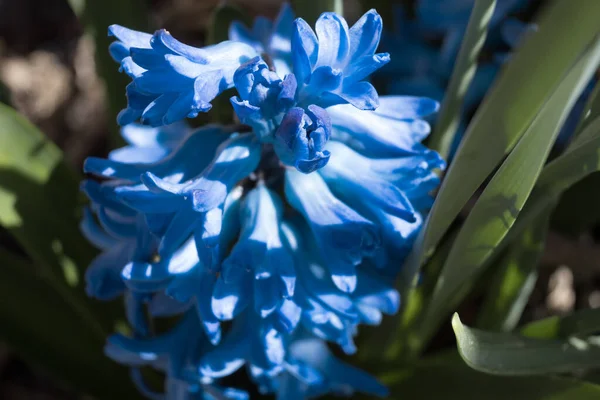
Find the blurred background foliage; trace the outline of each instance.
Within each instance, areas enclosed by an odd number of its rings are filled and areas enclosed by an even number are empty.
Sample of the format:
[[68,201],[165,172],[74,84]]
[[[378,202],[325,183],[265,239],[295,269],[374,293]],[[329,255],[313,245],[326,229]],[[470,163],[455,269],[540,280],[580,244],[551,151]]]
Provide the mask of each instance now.
[[[561,148],[552,147],[568,113],[599,65],[600,3],[596,0],[533,1],[517,16],[526,21],[537,21],[540,31],[518,49],[470,121],[467,132],[445,176],[435,207],[398,284],[405,302],[402,312],[379,327],[361,331],[359,361],[392,388],[393,398],[520,399],[600,399],[600,377],[594,369],[600,366],[600,350],[594,334],[600,331],[600,119],[600,98],[596,89],[582,112],[573,141]],[[0,181],[0,399],[138,398],[128,382],[128,374],[101,354],[106,333],[124,329],[120,304],[101,304],[86,298],[82,274],[95,252],[77,231],[83,200],[78,191],[82,160],[89,155],[103,155],[119,144],[116,133],[115,115],[125,104],[124,88],[127,81],[108,55],[107,25],[114,23],[149,32],[164,27],[183,42],[198,46],[223,40],[231,19],[251,20],[256,15],[276,16],[281,0],[0,0]],[[459,125],[465,92],[477,63],[489,56],[482,47],[494,0],[477,0],[429,144],[447,156]],[[341,10],[351,23],[367,8],[377,7],[387,27],[394,27],[393,6],[401,3],[411,9],[413,0],[300,0],[294,3],[298,13],[312,21],[321,10]],[[244,385],[245,377],[235,375],[233,385]]]

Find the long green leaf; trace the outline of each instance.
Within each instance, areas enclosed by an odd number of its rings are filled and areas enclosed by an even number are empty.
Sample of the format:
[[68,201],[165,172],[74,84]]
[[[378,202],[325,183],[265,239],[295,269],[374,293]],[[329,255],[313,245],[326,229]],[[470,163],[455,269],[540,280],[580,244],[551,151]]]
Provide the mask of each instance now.
[[466,135],[446,176],[429,217],[402,272],[400,283],[401,290],[412,284],[419,268],[472,195],[504,157],[515,146],[567,72],[599,32],[598,19],[600,15],[600,2],[593,0],[582,0],[576,3],[567,1],[555,0],[548,8],[538,23],[539,31],[529,36],[518,49],[479,109],[468,128]]
[[429,146],[440,154],[443,158],[447,159],[453,142],[460,123],[464,99],[477,69],[477,60],[487,37],[488,25],[494,12],[497,0],[477,0],[473,7],[452,74],[433,133],[430,138]]
[[100,398],[112,399],[119,398],[137,398],[136,393],[129,381],[127,370],[113,362],[103,354],[104,338],[98,335],[77,310],[48,284],[45,278],[36,274],[34,265],[0,248],[0,337],[33,363],[42,366],[50,374],[84,392]]
[[461,287],[481,273],[494,249],[499,245],[516,220],[534,186],[555,138],[574,103],[598,65],[600,58],[600,38],[594,44],[569,72],[544,106],[513,151],[507,158],[485,189],[467,218],[449,254],[439,278],[426,315],[426,326],[437,327],[441,320],[461,299],[459,294]]
[[580,120],[574,132],[575,137],[577,138],[582,130],[586,127],[588,123],[596,119],[600,114],[600,84],[596,83],[594,88],[591,92],[580,117]]
[[600,366],[600,348],[580,339],[562,340],[551,340],[535,339],[508,333],[489,332],[467,327],[461,323],[460,319],[456,313],[451,321],[456,336],[459,352],[467,364],[476,370],[492,374],[503,375],[535,375],[559,373],[568,373],[578,369],[590,368]]
[[508,399],[517,400],[592,400],[600,398],[600,387],[589,383],[555,377],[542,376],[520,377],[511,377],[486,374],[475,370],[467,366],[456,351],[433,356],[419,361],[416,366],[404,368],[388,368],[385,364],[379,365],[379,369],[386,368],[385,372],[379,374],[381,381],[389,387],[391,392],[390,399],[437,399],[460,400],[504,400]]
[[61,151],[25,118],[10,108],[0,104],[0,192],[0,224],[12,234],[38,267],[42,276],[80,312],[80,318],[85,321],[102,337],[112,330],[114,318],[121,314],[112,314],[115,309],[89,299],[85,293],[84,272],[96,252],[82,236],[78,228],[80,215],[79,175],[63,162]]
[[572,314],[562,317],[555,316],[532,322],[520,329],[520,333],[525,336],[533,338],[546,339],[566,339],[574,335],[581,336],[590,335],[595,333],[600,330],[600,309],[587,309],[578,311]]
[[593,121],[589,122],[578,137],[576,141],[569,146],[563,155],[559,156],[547,165],[540,176],[537,186],[542,190],[549,190],[555,193],[560,193],[587,175],[600,169],[600,116]]
[[548,229],[548,223],[549,215],[545,215],[521,234],[519,238],[512,243],[505,255],[501,258],[490,288],[485,295],[485,299],[478,318],[477,327],[483,329],[505,331],[512,331],[518,323],[537,279],[537,266],[544,248],[546,234]]
[[[593,121],[587,122],[579,137],[567,149],[564,153],[545,166],[536,184],[536,190],[528,200],[521,214],[505,239],[503,243],[509,243],[542,214],[550,212],[558,201],[561,193],[587,177],[587,184],[595,184],[598,180],[597,174],[591,175],[600,170],[599,154],[600,150],[600,116]],[[596,188],[590,188],[586,191],[580,184],[577,191],[569,196],[570,202],[574,207],[581,207],[584,212],[587,206],[592,208],[594,204],[589,203],[595,193],[589,194]],[[562,218],[567,218],[567,225],[575,224],[568,229],[577,229],[577,226],[583,226],[587,223],[593,223],[595,213],[589,213],[586,218],[581,217],[568,219],[574,213],[569,213]],[[573,196],[585,196],[582,198],[573,198]],[[587,218],[588,222],[582,221]]]
[[[362,346],[361,357],[382,358],[388,360],[394,360],[401,359],[406,361],[416,359],[427,343],[432,338],[423,334],[419,329],[423,321],[423,313],[428,307],[435,284],[440,272],[456,238],[457,231],[455,229],[444,239],[433,256],[427,262],[422,271],[422,278],[423,284],[413,287],[409,290],[408,295],[404,296],[406,305],[401,311],[399,324],[392,319],[385,319],[382,325],[372,336],[368,346]],[[385,346],[380,345],[385,342]],[[389,334],[390,330],[393,334]]]

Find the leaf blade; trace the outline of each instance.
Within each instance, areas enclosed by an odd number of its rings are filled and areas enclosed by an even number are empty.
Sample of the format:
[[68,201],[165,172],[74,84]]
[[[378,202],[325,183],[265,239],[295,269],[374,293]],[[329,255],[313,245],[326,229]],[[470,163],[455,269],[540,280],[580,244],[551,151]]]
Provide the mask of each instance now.
[[379,375],[380,380],[390,388],[391,392],[390,398],[398,399],[405,398],[465,400],[470,399],[503,400],[509,399],[522,400],[568,400],[572,399],[585,400],[594,400],[600,395],[600,386],[575,380],[549,376],[513,377],[490,375],[474,370],[467,366],[455,350],[434,355],[419,361],[415,366],[403,368],[388,368]]
[[580,368],[590,368],[600,366],[600,349],[583,341],[564,341],[535,339],[508,333],[489,332],[467,327],[460,320],[459,316],[455,313],[451,323],[456,337],[460,355],[469,366],[481,372],[498,375],[520,376],[561,373],[567,373]]
[[[574,62],[598,33],[597,18],[600,13],[600,3],[590,0],[574,5],[568,2],[554,1],[540,19],[538,32],[529,36],[519,48],[491,91],[483,102],[468,128],[466,135],[448,172],[426,223],[401,274],[400,289],[404,289],[412,284],[423,261],[427,258],[470,197],[506,154],[510,152]],[[576,26],[567,21],[577,20],[581,25]],[[573,36],[562,34],[569,31]]]
[[0,291],[9,301],[0,301],[0,336],[28,360],[41,365],[52,375],[73,385],[78,389],[102,398],[114,398],[119,395],[136,397],[136,393],[129,381],[126,369],[113,362],[103,354],[104,338],[98,337],[76,310],[40,276],[34,273],[35,267],[27,261],[0,248]]
[[460,290],[463,285],[474,278],[488,265],[487,261],[501,243],[517,219],[534,186],[561,126],[579,95],[600,61],[600,39],[597,39],[587,52],[579,60],[568,73],[516,146],[506,159],[485,189],[465,221],[450,252],[440,275],[426,314],[424,328],[428,331],[436,328],[445,314],[460,301],[463,294]]
[[510,245],[506,254],[501,259],[493,281],[489,289],[486,293],[484,302],[479,314],[476,326],[482,329],[504,331],[512,331],[518,323],[537,279],[537,266],[543,250],[549,223],[549,216],[547,213],[521,234],[519,238]]
[[487,37],[488,26],[490,22],[496,6],[496,0],[477,0],[474,4],[449,83],[444,98],[434,130],[429,140],[429,147],[438,152],[443,158],[447,159],[459,125],[462,112],[462,108],[467,91],[475,75],[477,68],[477,60]]

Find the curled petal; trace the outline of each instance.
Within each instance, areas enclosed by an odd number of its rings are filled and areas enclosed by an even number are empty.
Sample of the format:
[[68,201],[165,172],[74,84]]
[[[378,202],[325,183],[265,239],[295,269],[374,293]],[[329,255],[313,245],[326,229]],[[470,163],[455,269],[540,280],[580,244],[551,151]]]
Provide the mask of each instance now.
[[332,274],[333,280],[342,291],[351,292],[356,288],[355,266],[362,261],[363,257],[370,255],[379,247],[381,240],[380,233],[376,225],[359,214],[334,196],[321,177],[317,174],[305,175],[289,169],[286,173],[285,190],[286,196],[291,205],[306,217],[323,257],[328,260],[327,264]]

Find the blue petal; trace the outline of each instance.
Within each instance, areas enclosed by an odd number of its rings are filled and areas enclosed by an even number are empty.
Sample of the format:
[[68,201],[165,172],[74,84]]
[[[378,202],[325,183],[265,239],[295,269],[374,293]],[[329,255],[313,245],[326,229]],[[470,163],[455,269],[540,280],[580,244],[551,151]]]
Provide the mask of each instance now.
[[[230,279],[227,283],[221,276],[216,283],[212,298],[212,310],[216,317],[221,320],[228,320],[232,319],[246,307],[247,307],[251,299],[252,281],[242,274],[234,280]],[[250,275],[248,272],[244,275]]]
[[324,146],[329,138],[331,130],[331,123],[328,115],[326,111],[314,105],[310,105],[306,113],[302,108],[295,107],[289,110],[284,117],[275,135],[275,139],[274,148],[281,161],[285,164],[294,166],[302,172],[309,173],[318,169],[326,164],[330,155],[328,151],[324,150]]
[[334,13],[326,12],[321,15],[316,22],[315,29],[318,39],[318,57],[316,67],[321,66],[342,67],[346,64],[350,49],[350,40],[348,26],[345,19]]
[[98,248],[106,250],[111,248],[118,243],[118,240],[105,232],[96,222],[90,209],[86,207],[84,210],[83,218],[80,224],[80,229],[88,241]]
[[[255,289],[255,297],[260,295],[260,303],[269,303],[267,314],[273,311],[278,302],[283,296],[290,297],[294,294],[295,276],[292,259],[282,244],[279,231],[279,226],[282,218],[283,206],[280,199],[263,185],[259,184],[257,188],[250,191],[242,203],[241,212],[241,220],[242,230],[239,241],[232,250],[230,255],[225,261],[224,280],[228,280],[228,273],[237,273],[234,271],[254,271],[245,277],[254,281]],[[267,290],[263,293],[259,293],[261,288]]]
[[356,285],[356,277],[354,267],[366,256],[372,254],[381,242],[380,232],[375,225],[339,200],[333,195],[321,177],[317,174],[306,175],[290,170],[286,171],[285,191],[287,199],[292,206],[303,214],[309,223],[323,256],[326,260],[336,286],[346,292],[352,292]]
[[436,101],[425,97],[403,96],[380,96],[379,99],[380,106],[373,112],[376,114],[397,120],[402,119],[417,119],[426,117],[433,114],[439,110],[439,103]]
[[194,237],[197,251],[201,261],[208,270],[213,271],[218,271],[220,264],[220,257],[221,253],[220,248],[220,237],[223,220],[223,210],[220,208],[214,208],[203,214],[202,218],[196,226]]
[[316,36],[309,24],[301,18],[297,18],[294,22],[294,30],[291,43],[292,51],[293,71],[299,84],[305,84],[310,76],[313,68],[317,62],[319,44]]
[[357,300],[359,309],[363,310],[369,308],[377,310],[389,315],[393,315],[398,311],[400,304],[400,294],[394,289],[392,284],[386,283],[380,278],[364,271],[359,271],[359,283],[356,290],[352,295],[353,299]]
[[89,296],[104,300],[112,300],[123,293],[125,286],[121,278],[121,271],[130,259],[132,251],[131,247],[131,243],[120,243],[97,256],[88,267],[85,274],[86,286],[86,291]]
[[305,339],[293,343],[290,347],[290,351],[293,357],[301,361],[322,372],[323,372],[330,390],[345,393],[351,393],[355,390],[368,394],[384,397],[389,393],[386,388],[369,375],[345,363],[338,360],[332,356],[324,342],[318,339]]
[[332,142],[329,146],[336,156],[327,166],[320,170],[320,174],[342,200],[360,210],[376,208],[411,222],[416,221],[415,211],[404,193],[391,182],[378,174],[372,167],[369,159],[355,152],[346,146],[338,142]]
[[419,142],[430,133],[430,127],[427,122],[417,119],[391,118],[384,114],[378,114],[377,112],[361,111],[347,105],[339,105],[328,109],[333,127],[332,135],[334,139],[341,141],[361,153],[374,157],[384,157],[403,156],[420,153],[425,149]]
[[164,292],[159,292],[153,297],[148,306],[148,309],[151,315],[155,317],[170,317],[182,314],[186,311],[191,307],[191,302],[180,302],[168,295]]
[[379,53],[381,54],[369,55],[361,58],[353,62],[344,73],[345,77],[345,82],[356,82],[364,79],[385,65],[390,61],[390,55],[387,53]]
[[368,82],[353,82],[347,85],[345,84],[343,89],[338,93],[336,93],[338,96],[355,107],[361,110],[373,110],[377,108],[379,104],[376,89]]
[[371,9],[362,16],[349,30],[350,42],[350,56],[353,60],[357,60],[364,56],[372,56],[378,47],[383,25],[382,20],[379,14],[373,9]]
[[132,30],[119,25],[111,25],[108,29],[109,36],[115,36],[119,41],[112,44],[110,48],[111,54],[116,61],[120,62],[125,57],[129,56],[129,49],[133,47],[140,48],[150,48],[150,40],[152,35],[145,33]]

